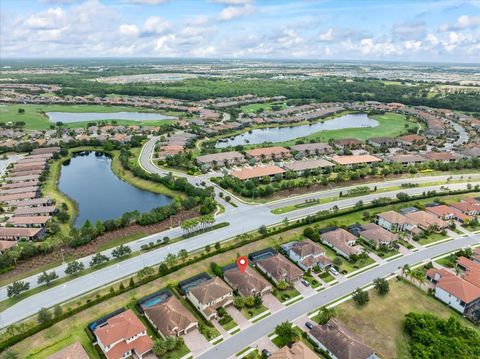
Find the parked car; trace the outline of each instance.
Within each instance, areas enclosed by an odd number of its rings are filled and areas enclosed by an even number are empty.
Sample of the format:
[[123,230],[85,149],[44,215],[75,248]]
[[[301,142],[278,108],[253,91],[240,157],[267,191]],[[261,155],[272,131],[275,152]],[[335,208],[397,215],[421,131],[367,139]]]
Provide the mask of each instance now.
[[314,325],[310,322],[306,322],[305,325],[309,330],[310,328],[310,330],[314,328]]
[[339,275],[339,272],[333,267],[332,268],[331,266],[330,271],[333,275]]
[[301,282],[304,286],[309,287],[310,285],[310,283],[304,279],[302,279]]
[[271,356],[272,355],[270,351],[266,349],[263,349],[262,352],[262,357],[266,357],[267,358]]

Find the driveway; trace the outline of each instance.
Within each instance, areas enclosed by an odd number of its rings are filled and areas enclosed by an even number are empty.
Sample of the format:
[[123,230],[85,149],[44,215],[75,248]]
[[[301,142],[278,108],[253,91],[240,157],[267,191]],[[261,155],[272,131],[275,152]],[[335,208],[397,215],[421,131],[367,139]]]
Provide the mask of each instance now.
[[198,329],[196,329],[183,336],[184,341],[186,346],[189,348],[192,353],[193,357],[204,351],[214,346],[209,342],[206,339],[200,332]]
[[386,263],[385,262],[385,260],[374,253],[372,252],[367,252],[368,256],[376,262],[380,264]]
[[399,249],[399,252],[403,255],[407,255],[411,253],[412,253],[412,251],[400,244],[398,245]]
[[229,314],[242,330],[250,326],[251,322],[246,318],[243,315],[238,309],[233,306],[230,306],[226,308],[227,313]]
[[309,323],[315,324],[307,315],[303,315],[294,321],[293,320],[293,324],[297,325],[301,330],[306,332],[310,331],[308,329],[305,325],[306,322],[311,322]]
[[270,310],[271,314],[272,313],[276,312],[284,308],[284,305],[275,297],[270,293],[266,294],[262,297],[263,304]]
[[294,286],[296,290],[297,289],[303,297],[307,297],[312,295],[316,293],[316,290],[309,286],[308,287],[303,284],[302,283],[299,279],[298,281],[294,282]]

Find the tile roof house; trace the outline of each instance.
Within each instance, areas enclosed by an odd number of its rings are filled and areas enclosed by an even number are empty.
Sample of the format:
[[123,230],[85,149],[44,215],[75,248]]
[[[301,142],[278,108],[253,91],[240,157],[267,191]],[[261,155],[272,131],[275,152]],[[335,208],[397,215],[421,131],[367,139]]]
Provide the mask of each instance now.
[[51,217],[49,216],[13,216],[8,219],[7,223],[12,225],[15,227],[45,227]]
[[244,168],[240,170],[236,171],[231,171],[229,174],[241,180],[256,179],[267,177],[274,177],[275,175],[279,175],[283,176],[285,171],[281,167],[274,166],[268,165],[270,166],[260,166],[248,168]]
[[356,244],[357,237],[349,232],[342,228],[338,228],[335,230],[320,234],[321,241],[334,249],[336,253],[348,259],[351,255],[355,254],[357,255],[363,252],[363,247],[354,245]]
[[435,297],[448,305],[463,314],[469,311],[473,307],[480,305],[480,288],[466,280],[448,272],[448,274],[444,272],[435,273],[436,280]]
[[445,163],[451,162],[455,162],[456,158],[452,153],[448,152],[428,152],[424,154],[424,155],[427,160],[433,161],[437,161]]
[[4,251],[8,249],[16,246],[17,245],[17,241],[13,240],[0,240],[0,254],[3,254]]
[[24,239],[31,240],[39,239],[46,233],[45,228],[27,228],[5,227],[0,227],[0,240],[20,240]]
[[309,143],[307,144],[303,144],[293,145],[289,148],[293,151],[296,151],[300,153],[305,156],[310,156],[324,154],[332,153],[333,151],[332,147],[329,144],[325,143]]
[[138,317],[136,317],[132,310],[127,310],[108,319],[105,324],[98,327],[93,332],[102,351],[108,359],[122,359],[134,355],[141,359],[147,355],[153,349],[153,343],[151,339],[147,334],[147,330]]
[[198,321],[188,309],[184,307],[178,299],[174,295],[170,295],[166,300],[152,306],[144,308],[144,313],[146,317],[158,331],[163,338],[166,338],[170,336],[180,336],[185,334],[198,327]]
[[200,165],[205,165],[211,167],[217,166],[221,167],[244,163],[245,159],[244,155],[239,152],[235,151],[231,151],[227,152],[222,152],[214,154],[203,155],[196,158],[197,163]]
[[473,216],[479,215],[480,213],[480,206],[477,206],[473,204],[464,201],[460,202],[451,203],[449,206],[456,209],[460,211],[466,215]]
[[315,326],[309,333],[310,338],[321,348],[327,351],[332,358],[341,359],[378,359],[374,349],[365,344],[359,337],[354,334],[344,325],[336,319],[330,319],[326,324]]
[[405,214],[405,216],[418,226],[421,230],[428,230],[433,228],[437,228],[440,230],[448,228],[448,223],[445,221],[428,212],[424,211],[418,211],[409,213]]
[[303,277],[303,271],[296,266],[282,255],[278,253],[274,255],[267,258],[258,260],[255,264],[258,269],[272,280],[276,284],[281,281],[285,281],[289,283],[292,283],[299,280]]
[[291,157],[290,150],[279,146],[274,146],[276,147],[258,148],[246,151],[247,158],[253,158],[258,161],[279,159],[283,159]]
[[366,154],[364,155],[358,155],[336,156],[332,156],[331,158],[336,164],[343,165],[348,167],[352,167],[354,165],[369,165],[373,163],[380,162],[383,160],[379,158],[371,155]]
[[186,295],[191,302],[207,320],[214,319],[218,317],[216,310],[222,307],[226,307],[233,304],[233,290],[224,282],[220,278],[216,277],[205,281],[200,284],[189,289]]
[[306,271],[318,265],[322,270],[332,265],[333,263],[327,256],[326,258],[325,251],[319,245],[308,239],[302,241],[294,243],[288,249],[288,255],[292,261],[296,262],[299,267]]
[[29,207],[25,207],[17,208],[14,213],[15,216],[43,216],[52,215],[56,213],[56,208],[53,204],[52,206],[47,206]]
[[415,164],[420,164],[425,162],[426,161],[425,157],[422,156],[417,154],[399,154],[397,155],[389,156],[388,159],[391,162],[397,163],[403,165],[403,166],[407,166]]
[[473,249],[473,253],[471,258],[474,262],[479,263],[480,263],[480,247],[476,247],[478,248]]
[[292,171],[300,175],[304,173],[306,170],[310,170],[319,169],[324,170],[328,168],[334,167],[334,164],[326,160],[322,159],[316,159],[318,160],[297,161],[289,163],[286,163],[282,166],[287,170]]
[[285,346],[278,350],[270,356],[270,359],[318,359],[318,356],[302,342],[295,342],[291,347]]
[[455,219],[461,221],[459,222],[463,222],[466,220],[470,220],[472,217],[469,216],[462,213],[462,212],[455,208],[450,207],[446,205],[437,205],[439,206],[427,207],[425,209],[426,211],[431,213],[435,215],[441,219],[445,221]]
[[414,233],[420,233],[415,222],[401,214],[395,211],[391,210],[377,214],[376,219],[376,223],[389,231],[393,232],[397,232],[406,231]]
[[398,137],[397,139],[399,143],[400,144],[406,146],[411,146],[416,144],[420,144],[424,142],[425,140],[425,138],[419,135],[413,134],[409,135],[406,135]]
[[385,146],[390,147],[395,146],[398,144],[398,140],[396,138],[388,137],[373,137],[368,139],[368,143],[375,147],[380,147]]
[[53,354],[47,357],[46,359],[87,359],[91,358],[89,356],[83,347],[79,342],[76,342],[72,344]]
[[346,148],[350,148],[357,147],[362,145],[362,142],[359,140],[352,138],[345,138],[341,139],[338,139],[333,141],[334,145],[338,148],[342,148],[340,149]]
[[242,296],[246,297],[251,296],[262,296],[267,293],[271,292],[272,288],[271,284],[252,268],[249,265],[244,272],[240,272],[237,267],[232,268],[224,271],[224,281],[228,284]]
[[463,276],[462,274],[463,279],[480,288],[480,264],[463,256],[457,259],[457,267],[463,272]]
[[372,223],[368,223],[361,226],[363,230],[359,232],[359,236],[365,240],[371,243],[377,249],[383,246],[390,247],[394,244],[393,243],[399,239],[398,235],[388,231],[382,227],[376,224]]

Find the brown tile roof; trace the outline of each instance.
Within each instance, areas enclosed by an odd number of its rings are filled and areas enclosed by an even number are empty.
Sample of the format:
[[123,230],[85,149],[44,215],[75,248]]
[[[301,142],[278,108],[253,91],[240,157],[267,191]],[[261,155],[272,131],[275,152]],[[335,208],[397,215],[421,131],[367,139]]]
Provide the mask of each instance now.
[[107,320],[107,324],[97,328],[94,332],[104,345],[108,346],[120,340],[130,338],[146,330],[146,328],[132,310],[127,310]]
[[17,242],[13,240],[0,240],[0,251],[2,251],[16,246],[17,244]]
[[246,154],[253,157],[265,155],[269,156],[270,155],[283,155],[291,152],[286,148],[278,146],[273,146],[275,147],[258,148],[246,151]]
[[401,163],[418,163],[425,162],[425,158],[423,156],[416,154],[397,154],[399,155],[394,155],[389,157],[389,158],[392,162]]
[[346,146],[359,145],[363,143],[359,140],[352,138],[345,138],[341,139],[333,140],[334,144],[341,146]]
[[233,171],[229,174],[242,180],[257,178],[265,176],[269,176],[277,174],[283,174],[285,171],[279,167],[275,166],[259,166],[255,167],[249,168],[244,168],[238,171]]
[[441,229],[448,227],[448,223],[428,212],[424,211],[417,211],[415,212],[407,213],[405,216],[419,226],[426,228],[437,226]]
[[148,317],[164,337],[173,336],[177,335],[177,333],[183,331],[194,324],[198,324],[198,322],[194,316],[181,303],[173,294],[165,301],[144,309],[145,312]]
[[382,227],[377,225],[373,223],[367,223],[369,224],[362,225],[363,231],[360,232],[359,235],[367,240],[372,241],[379,245],[384,242],[390,243],[398,240],[398,235],[390,232]]
[[5,189],[1,188],[0,191],[0,195],[9,195],[14,194],[27,193],[36,192],[39,190],[39,186],[37,186],[31,185],[33,186],[24,187],[20,187],[9,189]]
[[438,161],[448,161],[455,160],[456,158],[454,155],[448,152],[428,152],[423,155],[429,160]]
[[389,211],[388,211],[377,214],[377,216],[382,218],[391,223],[396,224],[401,224],[406,223],[414,225],[415,224],[417,224],[410,219],[398,212],[391,210]]
[[422,142],[425,140],[424,137],[417,135],[414,134],[410,135],[406,135],[398,137],[399,140],[410,143],[417,142]]
[[356,241],[357,237],[342,228],[339,228],[335,230],[321,234],[321,239],[329,244],[334,247],[348,255],[357,254],[361,251],[360,247],[353,247],[349,246],[347,242],[352,241]]
[[79,342],[75,342],[74,344],[70,345],[55,353],[47,357],[47,359],[88,359],[90,358],[83,347]]
[[51,217],[49,216],[22,216],[18,217],[16,216],[11,216],[7,222],[8,223],[14,225],[26,225],[33,224],[31,225],[37,224],[44,225],[48,222]]
[[260,293],[267,288],[271,287],[270,283],[266,280],[251,267],[247,267],[243,273],[236,268],[231,269],[224,272],[224,277],[227,282],[244,297],[254,295]]
[[479,207],[466,202],[454,202],[456,203],[451,203],[450,206],[451,207],[455,208],[463,212],[478,211],[480,211],[480,209]]
[[42,232],[42,228],[27,228],[5,227],[0,227],[0,239],[8,239],[12,237],[35,237],[41,230]]
[[17,208],[14,213],[14,214],[18,216],[23,215],[47,214],[50,213],[55,212],[56,208],[55,206],[41,206],[37,207],[25,207]]
[[371,155],[351,155],[347,156],[332,156],[332,160],[338,164],[344,165],[357,164],[371,163],[375,162],[379,162],[383,161],[379,158]]
[[284,280],[288,282],[302,276],[304,272],[287,259],[278,253],[276,255],[257,261],[257,265],[262,266],[263,270],[275,280],[277,281]]
[[463,221],[472,218],[467,215],[463,214],[462,212],[455,208],[450,207],[446,205],[437,205],[439,206],[430,207],[426,207],[426,211],[430,212],[438,216],[439,217],[443,217],[452,215],[456,218],[457,218]]
[[444,276],[438,281],[437,286],[452,295],[459,299],[465,303],[468,304],[480,298],[480,288],[461,278],[454,275],[450,276]]
[[309,143],[307,144],[302,144],[294,145],[290,146],[291,150],[305,152],[303,151],[317,152],[315,151],[324,152],[328,152],[332,151],[332,147],[329,144],[325,143]]
[[20,200],[25,199],[32,199],[37,197],[37,193],[35,192],[26,192],[28,193],[23,193],[6,195],[0,196],[0,202],[8,202]]
[[297,171],[301,171],[309,169],[323,168],[328,167],[332,167],[335,165],[330,162],[326,160],[322,159],[317,159],[319,160],[296,161],[291,163],[288,163],[284,164],[284,168],[288,170]]
[[316,325],[310,332],[310,334],[325,346],[328,350],[334,354],[337,359],[367,359],[375,353],[374,349],[363,343],[361,339],[350,331],[350,330],[336,319],[330,319],[329,322],[324,325]]
[[195,296],[200,303],[205,304],[215,301],[222,297],[227,295],[233,292],[231,288],[224,282],[220,278],[216,277],[204,282],[190,289],[190,293]]
[[224,152],[199,156],[195,159],[199,162],[204,163],[208,163],[216,161],[217,162],[222,162],[226,160],[229,160],[244,159],[244,155],[239,152],[235,151],[231,151],[227,152]]
[[274,353],[270,357],[270,359],[318,359],[318,356],[311,350],[302,342],[295,342],[291,347],[285,346]]
[[325,252],[322,247],[312,241],[308,239],[298,242],[291,247],[290,249],[302,258],[310,255],[316,256],[320,255],[325,254]]

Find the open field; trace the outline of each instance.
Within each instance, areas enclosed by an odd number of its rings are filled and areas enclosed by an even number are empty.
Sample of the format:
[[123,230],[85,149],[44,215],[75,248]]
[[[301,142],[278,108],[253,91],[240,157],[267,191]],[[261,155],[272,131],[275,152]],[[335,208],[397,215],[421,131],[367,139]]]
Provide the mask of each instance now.
[[243,106],[240,108],[242,112],[247,113],[251,113],[255,112],[260,109],[262,109],[265,111],[271,111],[273,106],[275,105],[280,107],[280,109],[284,109],[286,108],[286,104],[282,102],[268,102],[266,103],[261,103],[251,104]]
[[370,301],[365,307],[359,307],[351,300],[337,306],[338,318],[369,345],[373,347],[384,358],[410,358],[407,338],[403,331],[404,316],[410,312],[427,312],[435,314],[442,318],[455,317],[464,325],[473,326],[473,324],[465,319],[459,314],[442,303],[406,281],[398,281],[394,279],[390,283],[390,293],[383,297],[376,294],[374,290],[369,291]]
[[[77,113],[94,112],[104,113],[119,112],[141,112],[158,113],[160,112],[147,109],[125,106],[80,105],[47,105],[41,104],[37,105],[29,104],[17,104],[13,105],[0,105],[0,112],[1,122],[16,122],[21,121],[26,123],[25,128],[31,130],[49,129],[53,123],[49,122],[46,112],[73,112]],[[150,121],[117,120],[118,124],[129,125],[144,125],[159,126],[172,123],[172,120]],[[66,123],[63,125],[70,128],[85,127],[89,121]],[[162,114],[174,116],[179,116],[181,113],[167,112],[161,112]],[[17,113],[20,108],[26,111],[23,113]],[[94,119],[90,122],[96,122]]]

